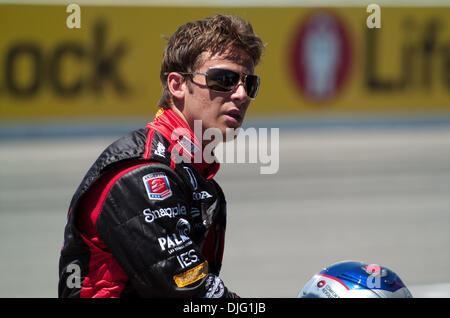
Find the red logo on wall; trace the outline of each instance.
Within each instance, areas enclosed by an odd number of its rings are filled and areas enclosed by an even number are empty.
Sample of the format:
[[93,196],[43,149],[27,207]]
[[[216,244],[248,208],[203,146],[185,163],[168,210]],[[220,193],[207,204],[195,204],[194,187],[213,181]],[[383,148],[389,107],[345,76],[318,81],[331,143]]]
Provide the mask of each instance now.
[[326,101],[336,96],[343,86],[348,76],[352,60],[351,47],[348,33],[343,24],[339,21],[335,15],[327,11],[316,11],[303,20],[295,36],[291,53],[291,64],[295,80],[299,89],[308,99],[318,102]]

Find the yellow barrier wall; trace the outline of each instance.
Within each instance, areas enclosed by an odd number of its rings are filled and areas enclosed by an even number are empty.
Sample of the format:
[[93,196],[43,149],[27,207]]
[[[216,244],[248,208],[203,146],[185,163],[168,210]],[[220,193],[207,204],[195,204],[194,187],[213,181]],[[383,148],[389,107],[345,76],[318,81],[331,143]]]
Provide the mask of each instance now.
[[159,71],[165,41],[162,36],[169,36],[183,23],[219,13],[238,15],[250,21],[267,46],[262,62],[256,69],[262,80],[261,91],[249,110],[250,115],[285,114],[289,112],[302,114],[355,113],[370,111],[397,112],[450,110],[450,8],[405,8],[381,7],[381,29],[370,29],[365,25],[368,14],[365,7],[337,8],[267,8],[113,7],[81,6],[81,29],[69,29],[66,25],[66,6],[0,5],[0,119],[45,118],[65,118],[147,116],[154,114],[161,90]]

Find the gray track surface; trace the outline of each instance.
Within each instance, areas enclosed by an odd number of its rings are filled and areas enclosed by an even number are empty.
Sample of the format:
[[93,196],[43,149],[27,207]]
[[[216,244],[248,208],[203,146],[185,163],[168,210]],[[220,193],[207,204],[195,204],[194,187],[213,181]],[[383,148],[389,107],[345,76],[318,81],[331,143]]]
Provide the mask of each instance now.
[[[230,289],[245,297],[295,297],[310,277],[326,265],[343,260],[357,260],[385,265],[397,272],[416,296],[449,296],[450,276],[450,127],[424,129],[390,129],[280,131],[280,167],[277,174],[261,175],[259,164],[224,164],[216,178],[226,193],[228,204],[228,225],[222,277]],[[116,137],[45,139],[0,141],[0,297],[57,297],[58,261],[68,204],[81,178],[98,155]],[[440,286],[442,292],[436,294],[434,286]]]

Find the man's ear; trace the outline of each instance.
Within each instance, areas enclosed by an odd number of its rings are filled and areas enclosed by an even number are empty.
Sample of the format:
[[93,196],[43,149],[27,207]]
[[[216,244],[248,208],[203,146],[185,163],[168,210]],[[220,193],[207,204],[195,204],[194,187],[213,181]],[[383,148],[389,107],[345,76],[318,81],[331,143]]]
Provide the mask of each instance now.
[[171,93],[173,98],[179,100],[183,100],[185,96],[185,92],[187,83],[186,82],[184,78],[181,74],[174,72],[170,72],[167,78],[167,84],[168,88]]

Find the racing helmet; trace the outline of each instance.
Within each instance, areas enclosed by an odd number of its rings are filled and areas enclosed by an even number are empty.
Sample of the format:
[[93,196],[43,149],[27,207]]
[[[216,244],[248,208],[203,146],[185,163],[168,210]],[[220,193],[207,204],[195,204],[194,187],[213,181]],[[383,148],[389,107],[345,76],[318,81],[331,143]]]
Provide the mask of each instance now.
[[298,294],[297,298],[412,298],[412,295],[406,286],[397,274],[385,267],[374,264],[365,264],[361,262],[353,261],[343,261],[327,267],[312,277]]

